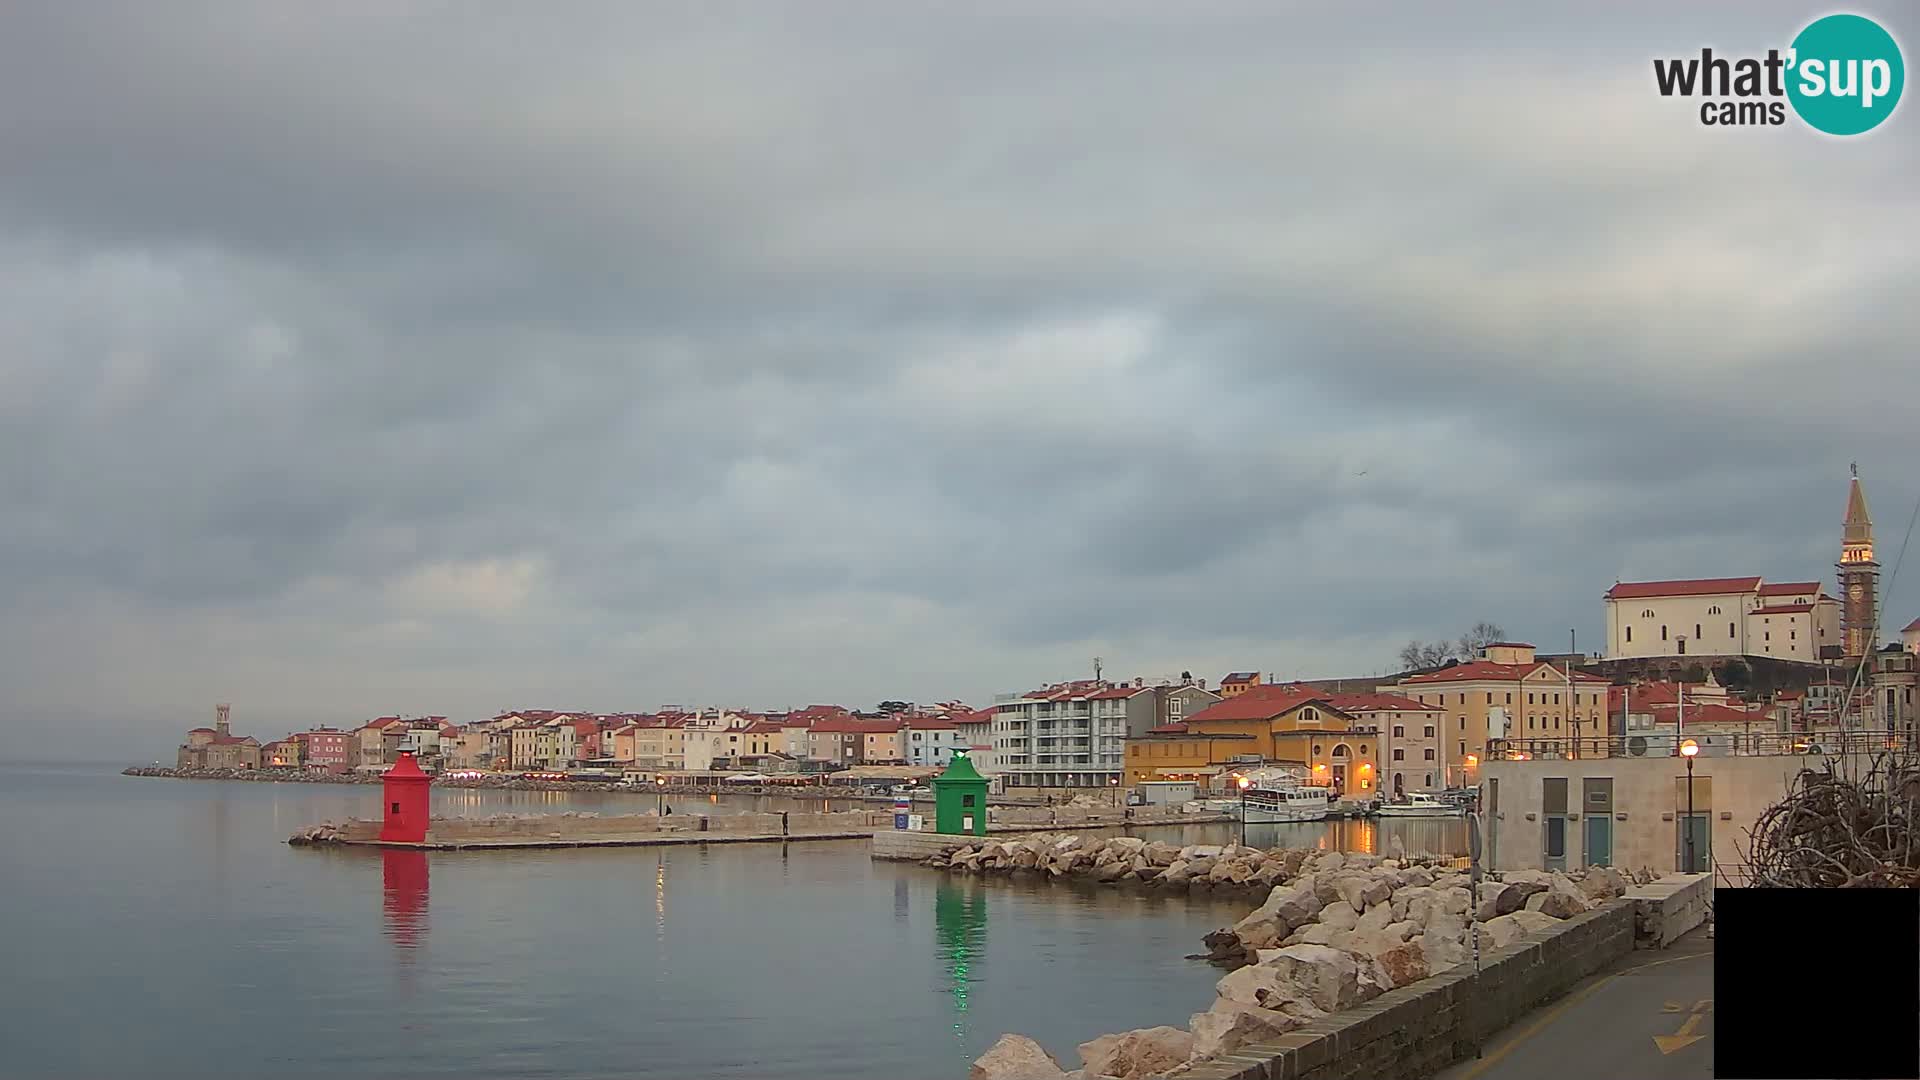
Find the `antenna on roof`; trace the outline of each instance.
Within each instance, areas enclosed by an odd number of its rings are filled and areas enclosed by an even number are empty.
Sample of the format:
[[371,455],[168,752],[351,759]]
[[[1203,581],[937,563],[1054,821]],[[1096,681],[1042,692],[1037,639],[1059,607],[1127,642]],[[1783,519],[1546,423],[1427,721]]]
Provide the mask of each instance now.
[[1097,656],[1093,658],[1094,674],[1095,683],[1101,681],[1103,666],[1103,658]]

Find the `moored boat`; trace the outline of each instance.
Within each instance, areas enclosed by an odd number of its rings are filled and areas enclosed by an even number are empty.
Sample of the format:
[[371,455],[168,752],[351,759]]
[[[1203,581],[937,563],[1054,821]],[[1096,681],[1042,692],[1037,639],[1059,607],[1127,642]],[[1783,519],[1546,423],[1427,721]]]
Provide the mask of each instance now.
[[1377,813],[1383,817],[1457,817],[1462,815],[1462,809],[1458,804],[1445,801],[1427,793],[1413,792],[1405,796],[1402,800],[1385,802],[1378,807]]

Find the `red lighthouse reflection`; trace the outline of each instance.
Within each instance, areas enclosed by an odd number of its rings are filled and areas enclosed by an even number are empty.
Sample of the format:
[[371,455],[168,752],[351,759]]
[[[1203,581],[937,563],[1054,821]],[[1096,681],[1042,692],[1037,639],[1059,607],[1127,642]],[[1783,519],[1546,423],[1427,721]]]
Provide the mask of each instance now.
[[387,848],[382,852],[383,864],[384,908],[387,935],[397,949],[410,950],[418,947],[426,931],[429,881],[427,856],[424,851]]

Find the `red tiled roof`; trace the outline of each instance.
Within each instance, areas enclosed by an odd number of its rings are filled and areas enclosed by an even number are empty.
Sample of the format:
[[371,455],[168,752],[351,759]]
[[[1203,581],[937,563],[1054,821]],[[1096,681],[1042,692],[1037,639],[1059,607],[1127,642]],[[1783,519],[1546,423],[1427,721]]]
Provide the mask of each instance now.
[[1920,632],[1920,618],[1917,618],[1902,629],[1902,633]]
[[1085,696],[1090,700],[1104,700],[1123,699],[1149,692],[1151,688],[1124,686],[1105,689]]
[[908,720],[904,726],[916,730],[950,730],[957,729],[958,725],[955,721],[943,718],[927,717],[915,717]]
[[950,718],[957,724],[972,724],[983,723],[991,721],[994,715],[994,709],[990,706],[986,708],[954,714]]
[[1104,683],[1094,680],[1074,680],[1053,685],[1021,695],[1023,700],[1038,700],[1059,701],[1086,698],[1108,688]]
[[212,741],[212,745],[230,745],[251,744],[258,745],[258,740],[251,736],[235,736],[229,735],[221,736],[217,735]]
[[784,729],[780,724],[767,721],[757,721],[743,729],[743,733],[754,734],[780,734]]
[[1777,595],[1796,595],[1810,593],[1818,593],[1821,588],[1820,582],[1790,582],[1788,583],[1766,583],[1761,585],[1758,591],[1762,596]]
[[1762,582],[1759,576],[1744,577],[1711,579],[1689,579],[1662,581],[1616,583],[1605,595],[1606,599],[1623,599],[1728,594],[1754,591]]
[[198,727],[189,730],[189,734],[203,733],[208,734],[214,734],[216,729],[205,727]]
[[[1690,701],[1684,714],[1684,724],[1689,727],[1698,724],[1772,722],[1763,712],[1742,710],[1716,704],[1694,703]],[[1649,710],[1659,723],[1678,718],[1678,706],[1674,703],[1651,705]]]
[[1310,702],[1328,705],[1327,697],[1315,689],[1294,684],[1270,684],[1250,687],[1246,692],[1210,705],[1185,719],[1189,722],[1207,720],[1261,720],[1273,718]]
[[[1505,664],[1482,660],[1478,660],[1425,674],[1410,676],[1403,680],[1403,684],[1428,685],[1438,683],[1473,681],[1518,681],[1544,667],[1558,673],[1563,670],[1541,661],[1521,664]],[[1572,677],[1576,683],[1604,683],[1608,680],[1575,670]]]
[[1440,707],[1422,703],[1402,695],[1382,693],[1328,694],[1325,700],[1334,708],[1349,713],[1393,710],[1406,711],[1444,712]]
[[1812,611],[1814,606],[1810,603],[1798,603],[1767,607],[1754,608],[1749,614],[1768,615],[1805,613]]

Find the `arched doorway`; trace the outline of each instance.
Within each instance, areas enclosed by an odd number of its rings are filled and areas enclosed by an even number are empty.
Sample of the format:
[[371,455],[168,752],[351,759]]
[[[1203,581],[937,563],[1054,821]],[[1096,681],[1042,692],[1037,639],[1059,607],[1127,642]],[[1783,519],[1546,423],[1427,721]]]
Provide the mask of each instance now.
[[1351,750],[1347,743],[1337,743],[1332,747],[1331,757],[1332,787],[1337,795],[1344,795],[1347,789],[1348,770],[1351,760]]
[[1402,795],[1404,790],[1404,778],[1402,773],[1396,772],[1393,777],[1393,790],[1396,797]]

